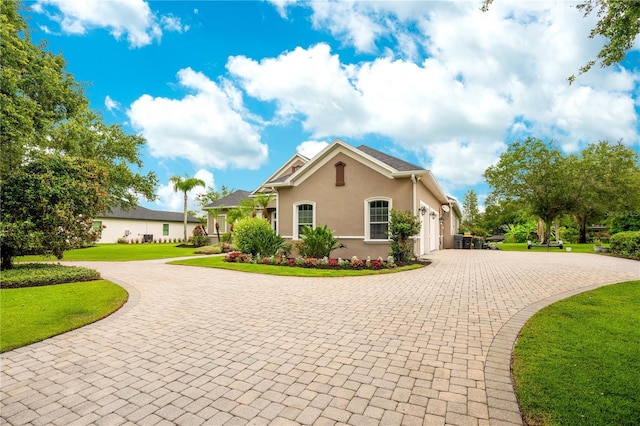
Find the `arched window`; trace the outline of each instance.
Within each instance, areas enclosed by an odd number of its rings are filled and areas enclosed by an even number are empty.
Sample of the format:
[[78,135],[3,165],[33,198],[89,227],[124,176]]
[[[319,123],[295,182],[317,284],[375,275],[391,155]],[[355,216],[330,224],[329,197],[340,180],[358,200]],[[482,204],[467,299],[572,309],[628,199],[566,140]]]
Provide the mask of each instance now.
[[391,200],[387,198],[373,198],[371,199],[365,200],[365,240],[388,240],[389,238],[387,233],[389,228],[389,213],[391,206]]

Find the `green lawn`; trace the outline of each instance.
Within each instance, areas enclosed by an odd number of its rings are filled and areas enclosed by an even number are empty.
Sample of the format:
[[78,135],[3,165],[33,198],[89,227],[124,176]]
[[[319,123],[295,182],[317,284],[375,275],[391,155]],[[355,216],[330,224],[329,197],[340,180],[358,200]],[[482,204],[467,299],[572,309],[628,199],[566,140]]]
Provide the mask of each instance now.
[[[180,257],[194,255],[194,247],[183,248],[171,243],[148,244],[98,244],[92,247],[72,250],[65,252],[63,260],[70,261],[126,261],[147,260]],[[53,261],[56,257],[30,256],[16,258],[16,262]]]
[[532,317],[521,332],[514,351],[513,372],[519,401],[525,417],[530,425],[640,425],[640,280],[604,287],[563,300],[545,308]]
[[0,352],[27,345],[99,320],[114,312],[126,302],[128,294],[122,287],[104,280],[95,281],[0,290]]
[[[594,248],[594,244],[590,243],[584,244],[564,244],[562,250],[556,247],[546,248],[539,248],[527,249],[527,243],[501,243],[495,245],[503,250],[508,251],[520,251],[543,252],[549,251],[550,252],[568,252],[567,248],[571,249],[570,251],[574,253],[595,253]],[[605,244],[604,246],[609,247]]]
[[423,266],[419,264],[409,265],[392,269],[370,270],[342,270],[318,269],[299,267],[279,266],[258,264],[226,262],[223,261],[223,256],[208,257],[182,260],[169,262],[173,264],[235,270],[239,271],[264,274],[286,276],[313,277],[333,277],[356,276],[371,275],[397,272],[420,268]]

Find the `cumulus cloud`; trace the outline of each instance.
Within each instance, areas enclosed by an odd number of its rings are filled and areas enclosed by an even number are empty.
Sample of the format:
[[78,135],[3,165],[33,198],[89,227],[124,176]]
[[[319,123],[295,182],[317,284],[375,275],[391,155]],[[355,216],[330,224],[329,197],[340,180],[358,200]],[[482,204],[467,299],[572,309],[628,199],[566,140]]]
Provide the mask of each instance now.
[[146,94],[134,101],[127,112],[132,126],[146,138],[152,156],[159,158],[184,158],[199,167],[208,167],[223,169],[228,167],[256,169],[266,162],[268,151],[267,146],[261,142],[260,135],[251,115],[246,112],[243,106],[241,93],[229,84],[218,84],[203,74],[186,67],[177,73],[179,85],[190,92],[180,99],[156,97]]
[[[175,191],[171,182],[167,181],[166,183],[161,184],[157,192],[158,197],[156,204],[160,210],[168,211],[183,212],[184,194],[180,192]],[[199,212],[201,209],[196,200],[197,195],[205,193],[207,187],[215,187],[214,176],[212,173],[205,169],[199,169],[193,177],[203,180],[207,186],[205,187],[197,187],[188,193],[188,210]]]
[[325,148],[329,143],[325,141],[321,141],[309,140],[310,141],[305,141],[298,145],[296,148],[297,153],[309,159],[313,157]]
[[38,0],[34,7],[34,11],[43,13],[47,10],[44,6],[55,6],[60,13],[49,12],[50,18],[59,23],[62,32],[69,34],[75,34],[82,35],[95,28],[105,28],[117,39],[125,37],[131,47],[137,48],[145,46],[161,39],[163,30],[181,32],[188,30],[188,26],[183,26],[179,18],[172,15],[168,16],[159,16],[153,12],[145,0],[112,0],[108,1],[96,0]]
[[163,29],[180,33],[183,33],[189,30],[190,26],[182,24],[181,19],[171,14],[170,15],[162,16],[160,19],[160,23]]
[[[313,138],[358,138],[366,134],[382,135],[389,138],[402,149],[410,150],[450,186],[472,185],[482,181],[481,173],[498,158],[510,139],[530,136],[557,140],[568,153],[594,141],[623,139],[628,144],[639,143],[637,117],[633,96],[640,78],[636,72],[617,67],[594,69],[569,86],[567,78],[596,55],[602,45],[602,40],[588,38],[589,31],[595,24],[595,17],[586,18],[568,2],[513,2],[505,0],[493,4],[489,12],[481,13],[478,4],[471,2],[324,2],[280,3],[278,8],[303,7],[312,9],[312,22],[359,51],[379,53],[377,59],[349,63],[343,60],[324,43],[283,53],[276,57],[257,60],[241,56],[231,57],[226,66],[249,96],[275,104],[277,120],[299,119]],[[376,41],[383,39],[393,45],[383,52],[377,52]]]
[[120,110],[121,106],[122,105],[118,102],[114,100],[108,95],[105,98],[104,104],[108,111]]

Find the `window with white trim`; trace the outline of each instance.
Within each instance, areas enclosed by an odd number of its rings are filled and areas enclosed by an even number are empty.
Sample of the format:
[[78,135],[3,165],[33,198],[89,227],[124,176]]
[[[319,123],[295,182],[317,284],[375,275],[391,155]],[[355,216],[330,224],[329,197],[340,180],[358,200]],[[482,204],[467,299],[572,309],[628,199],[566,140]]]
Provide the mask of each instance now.
[[221,214],[217,216],[214,225],[215,228],[215,223],[219,224],[219,231],[221,234],[227,232],[227,217],[225,214]]
[[366,224],[365,235],[365,239],[370,240],[388,240],[389,218],[390,205],[391,203],[389,199],[371,199],[366,201],[365,224]]
[[315,217],[314,212],[314,206],[312,203],[305,202],[295,205],[294,224],[294,239],[298,239],[301,234],[302,230],[304,226],[309,226],[313,228],[315,227],[314,220]]

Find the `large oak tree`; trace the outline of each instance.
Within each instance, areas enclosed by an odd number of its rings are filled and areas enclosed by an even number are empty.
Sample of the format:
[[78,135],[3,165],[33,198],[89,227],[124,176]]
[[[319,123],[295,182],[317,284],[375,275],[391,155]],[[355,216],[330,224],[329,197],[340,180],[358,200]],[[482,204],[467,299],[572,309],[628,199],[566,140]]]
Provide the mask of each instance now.
[[557,146],[553,143],[547,143],[535,138],[529,138],[523,142],[516,142],[511,144],[506,152],[502,154],[498,163],[485,171],[484,176],[493,191],[492,196],[508,202],[515,200],[529,207],[532,214],[542,219],[546,225],[545,234],[545,241],[549,244],[551,226],[554,219],[574,207],[582,193],[585,182],[580,181],[576,173],[578,160],[576,156],[564,156]]
[[[68,203],[57,205],[61,224],[66,223],[64,218],[80,214],[85,218],[95,218],[97,206],[103,211],[115,206],[130,208],[136,205],[139,197],[154,199],[157,180],[153,172],[141,173],[142,164],[139,151],[145,142],[143,138],[125,133],[121,126],[105,124],[100,116],[91,110],[83,88],[67,70],[63,57],[47,51],[45,45],[35,45],[32,41],[27,23],[20,13],[22,4],[16,0],[0,1],[0,119],[3,128],[0,134],[0,185],[10,193],[19,193],[20,188],[10,188],[24,181],[26,170],[43,175],[34,175],[34,182],[64,182],[49,174],[52,170],[64,174],[74,169],[72,175],[81,180],[83,175],[75,165],[88,161],[102,174],[99,183],[102,195],[93,207],[83,200],[70,198]],[[27,206],[32,198],[25,197],[22,215],[4,214],[6,208],[3,204],[2,227],[2,245],[13,255],[20,255],[25,247],[16,241],[32,241],[35,235],[42,240],[30,246],[29,251],[51,252],[54,246],[56,255],[73,245],[62,246],[50,238],[55,233],[41,228],[54,220],[38,224],[40,229],[34,234],[32,225],[38,223],[39,205]],[[44,167],[34,168],[55,158],[68,166],[48,170]],[[85,244],[93,242],[94,236],[83,234],[86,238]],[[47,204],[47,197],[37,201]],[[80,196],[77,191],[67,196]],[[64,232],[73,232],[69,226]],[[14,244],[13,249],[9,250],[9,243]],[[41,176],[51,176],[45,181]],[[75,210],[80,205],[84,211]]]
[[586,232],[589,221],[601,221],[610,215],[622,215],[626,212],[640,210],[640,168],[638,164],[638,155],[632,148],[625,146],[620,142],[613,144],[606,141],[588,145],[581,153],[579,164],[579,179],[584,182],[582,194],[570,211],[573,215],[578,226],[580,243],[586,243]]

